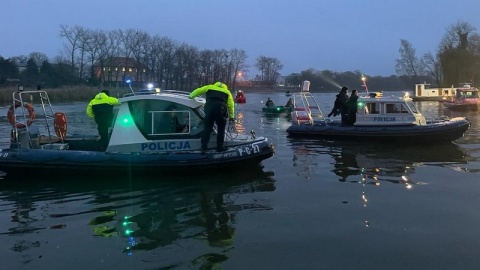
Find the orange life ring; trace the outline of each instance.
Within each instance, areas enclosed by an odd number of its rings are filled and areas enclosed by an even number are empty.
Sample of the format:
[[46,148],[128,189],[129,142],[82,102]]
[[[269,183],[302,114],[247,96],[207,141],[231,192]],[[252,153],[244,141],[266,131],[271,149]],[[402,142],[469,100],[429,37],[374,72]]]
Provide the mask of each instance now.
[[[15,119],[14,110],[14,105],[13,105],[11,106],[10,106],[8,111],[7,113],[7,117],[9,121],[9,122],[12,126],[16,126],[18,128],[25,128],[25,124],[21,123],[16,123]],[[24,104],[24,108],[27,109],[28,113],[27,126],[30,126],[33,122],[36,117],[36,114],[33,107],[30,103],[25,102]],[[15,108],[19,107],[19,105],[17,106],[15,106]]]
[[63,140],[65,140],[67,129],[67,120],[65,114],[61,112],[56,112],[54,115],[54,128],[56,135],[62,139]]

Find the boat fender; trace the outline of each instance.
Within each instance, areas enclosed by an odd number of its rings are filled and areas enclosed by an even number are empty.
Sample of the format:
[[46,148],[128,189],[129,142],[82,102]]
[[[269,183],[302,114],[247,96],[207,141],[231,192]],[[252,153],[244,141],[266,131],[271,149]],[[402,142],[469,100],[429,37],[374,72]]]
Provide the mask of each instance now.
[[[9,109],[7,113],[7,117],[9,121],[9,122],[12,126],[16,126],[18,128],[25,128],[25,125],[21,123],[15,123],[16,121],[14,113],[14,107],[12,104]],[[33,122],[36,117],[36,114],[33,107],[30,103],[25,102],[24,105],[28,112],[29,118],[27,121],[27,126],[30,126]],[[17,107],[19,106],[15,106],[15,108]]]
[[54,115],[54,129],[57,136],[61,138],[61,140],[65,140],[67,129],[67,120],[65,114],[61,112],[56,112]]

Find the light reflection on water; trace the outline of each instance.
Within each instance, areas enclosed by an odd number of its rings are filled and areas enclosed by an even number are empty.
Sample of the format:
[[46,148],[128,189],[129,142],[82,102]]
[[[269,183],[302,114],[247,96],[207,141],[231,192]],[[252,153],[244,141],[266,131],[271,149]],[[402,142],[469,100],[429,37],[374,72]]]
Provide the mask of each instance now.
[[[228,269],[294,269],[301,265],[306,269],[442,269],[444,264],[457,269],[475,269],[475,253],[480,247],[480,239],[473,237],[480,223],[477,206],[480,202],[478,177],[480,149],[479,135],[480,119],[477,112],[451,112],[436,102],[416,102],[418,108],[429,118],[445,115],[449,117],[467,116],[473,125],[465,137],[451,144],[428,146],[377,145],[288,138],[285,131],[291,120],[288,116],[267,116],[262,113],[263,100],[269,97],[280,105],[289,99],[282,94],[247,93],[247,104],[237,104],[237,130],[246,133],[253,129],[257,136],[266,136],[275,144],[276,154],[259,167],[198,175],[137,175],[85,177],[78,175],[55,175],[47,179],[2,179],[0,186],[0,261],[10,261],[11,269],[38,269],[54,265],[59,269],[71,267],[72,259],[85,258],[78,263],[84,269],[146,269],[193,269],[221,267]],[[85,104],[59,105],[56,110],[66,112],[70,131],[74,133],[96,132],[96,125],[84,114]],[[335,93],[316,94],[324,111],[330,111]],[[9,126],[0,125],[1,143],[8,143]],[[6,108],[0,108],[0,122],[6,122]],[[447,265],[442,259],[445,255],[449,260]]]

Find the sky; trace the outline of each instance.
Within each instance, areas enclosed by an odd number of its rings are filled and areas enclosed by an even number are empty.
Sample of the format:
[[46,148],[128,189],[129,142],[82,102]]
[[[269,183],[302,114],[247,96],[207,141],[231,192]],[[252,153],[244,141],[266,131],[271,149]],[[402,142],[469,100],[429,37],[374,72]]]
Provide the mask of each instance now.
[[1,0],[0,33],[0,56],[7,58],[37,52],[45,53],[51,59],[62,54],[65,40],[60,37],[60,25],[81,26],[88,29],[109,31],[114,30],[140,29],[153,36],[157,35],[194,46],[200,49],[244,49],[248,56],[247,63],[250,67],[246,75],[253,77],[259,72],[253,67],[257,58],[263,56],[277,58],[283,66],[281,76],[311,68],[318,70],[329,70],[337,72],[358,71],[370,76],[386,76],[395,75],[395,60],[399,58],[400,39],[409,40],[419,57],[428,52],[436,53],[439,44],[449,27],[461,21],[469,23],[480,33],[480,0],[287,0],[88,0]]

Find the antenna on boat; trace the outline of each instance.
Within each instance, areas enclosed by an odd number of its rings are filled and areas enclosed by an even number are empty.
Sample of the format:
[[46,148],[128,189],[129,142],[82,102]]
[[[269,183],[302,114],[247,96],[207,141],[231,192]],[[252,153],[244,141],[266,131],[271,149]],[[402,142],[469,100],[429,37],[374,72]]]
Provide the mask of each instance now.
[[135,93],[131,86],[132,80],[128,79],[129,80],[126,80],[127,85],[128,83],[129,88],[134,96],[135,94]]
[[368,95],[368,88],[366,84],[366,78],[362,73],[361,77],[362,83],[362,85],[361,85],[364,90]]

